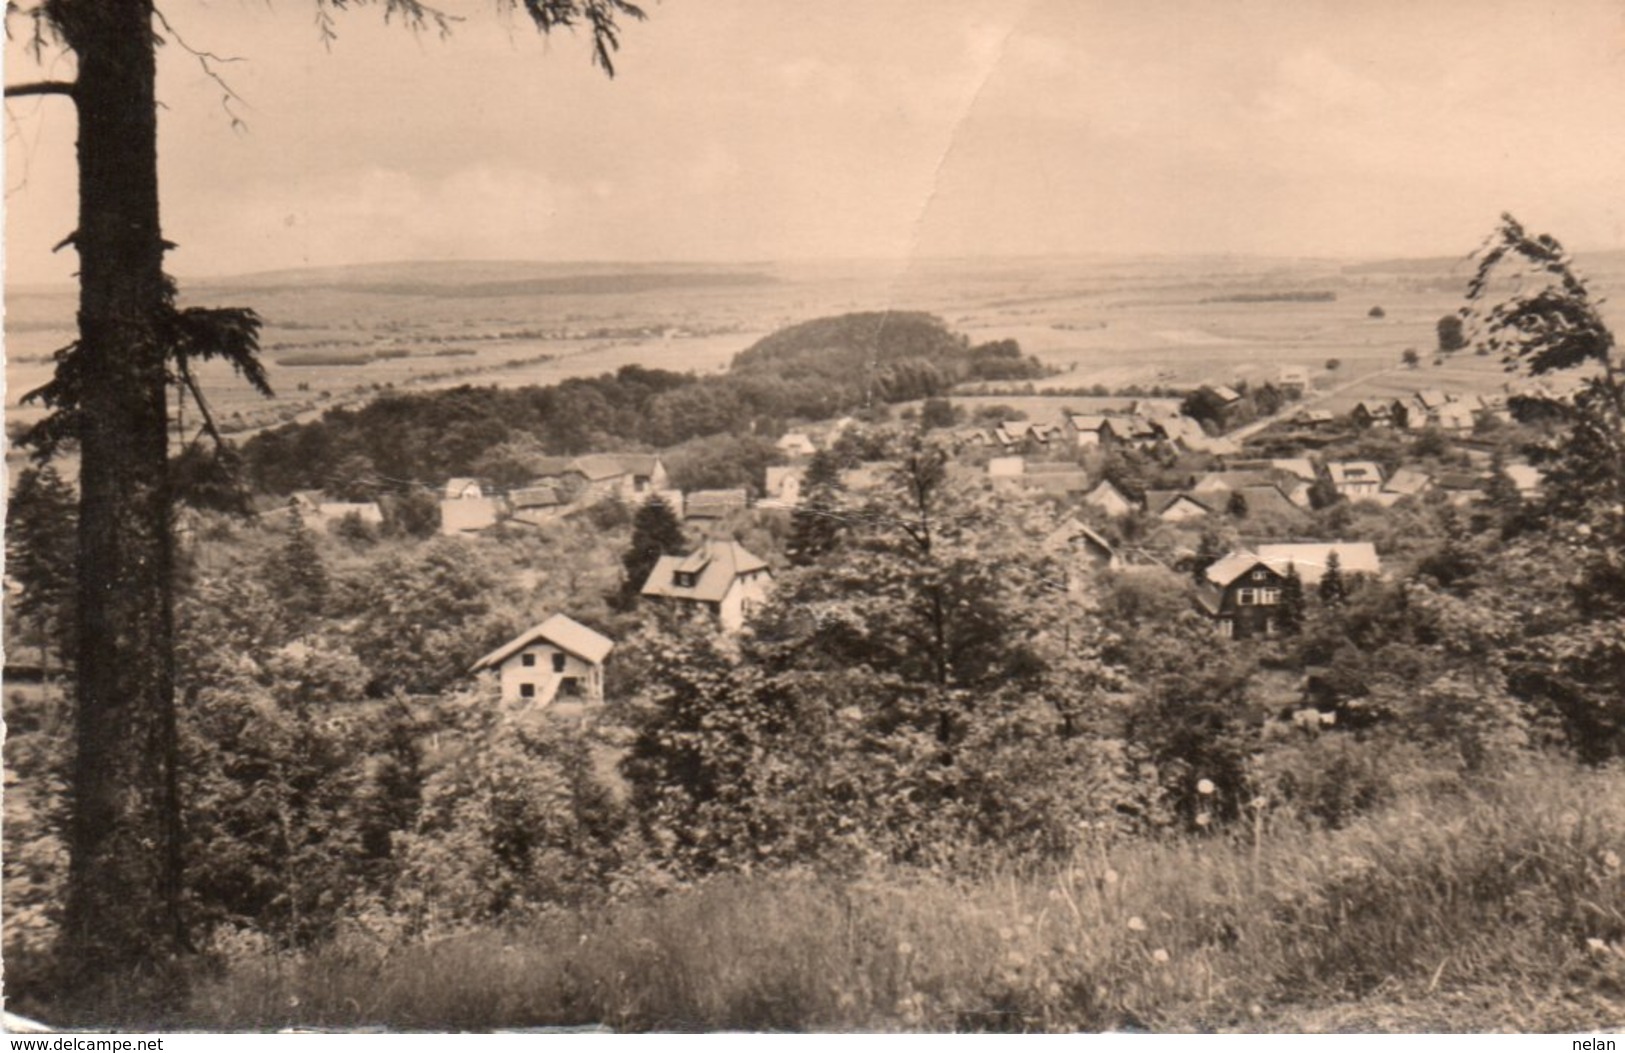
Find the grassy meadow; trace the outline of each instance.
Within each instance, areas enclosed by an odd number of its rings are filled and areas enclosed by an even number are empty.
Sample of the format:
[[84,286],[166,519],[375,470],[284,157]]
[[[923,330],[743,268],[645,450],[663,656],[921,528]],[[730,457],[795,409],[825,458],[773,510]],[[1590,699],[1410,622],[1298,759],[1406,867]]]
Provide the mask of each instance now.
[[535,917],[500,930],[449,932],[406,942],[364,923],[326,946],[298,955],[275,955],[249,944],[218,947],[213,967],[169,1019],[116,1021],[223,1030],[299,1027],[482,1030],[539,1026],[602,1025],[616,1030],[1007,1031],[1584,1031],[1625,1025],[1625,771],[1596,772],[1553,761],[1472,783],[1421,772],[1391,805],[1332,830],[1304,826],[1262,804],[1255,821],[1225,835],[1117,845],[1101,839],[1062,866],[1023,873],[992,867],[977,876],[884,870],[855,877],[796,873],[718,877],[689,886],[628,892],[585,911]]

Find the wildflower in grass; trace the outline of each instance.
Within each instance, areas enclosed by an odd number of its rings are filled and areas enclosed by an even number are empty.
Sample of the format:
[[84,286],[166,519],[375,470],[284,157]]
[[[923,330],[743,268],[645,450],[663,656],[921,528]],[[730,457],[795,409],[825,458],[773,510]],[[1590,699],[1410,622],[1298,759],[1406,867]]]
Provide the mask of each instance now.
[[1195,820],[1196,824],[1201,827],[1206,827],[1211,822],[1209,815],[1205,813],[1198,814]]
[[1196,787],[1199,794],[1206,796],[1214,794],[1216,789],[1215,784],[1209,779],[1204,778],[1199,780]]
[[1158,948],[1153,951],[1151,956],[1154,961],[1159,964],[1166,964],[1170,959],[1169,953],[1166,949]]
[[1006,942],[1011,941],[1014,937],[1015,933],[1009,926],[999,928],[999,935],[1000,939]]
[[1601,857],[1601,861],[1605,869],[1610,870],[1618,870],[1621,866],[1621,859],[1619,855],[1611,850],[1606,850]]
[[1106,885],[1113,885],[1117,883],[1120,877],[1118,873],[1113,869],[1108,868],[1103,875],[1103,880]]
[[907,941],[903,941],[898,943],[896,950],[899,956],[903,957],[907,957],[912,954],[913,949],[911,944]]
[[1136,915],[1129,918],[1127,922],[1127,926],[1130,931],[1137,932],[1145,932],[1146,926],[1142,918]]

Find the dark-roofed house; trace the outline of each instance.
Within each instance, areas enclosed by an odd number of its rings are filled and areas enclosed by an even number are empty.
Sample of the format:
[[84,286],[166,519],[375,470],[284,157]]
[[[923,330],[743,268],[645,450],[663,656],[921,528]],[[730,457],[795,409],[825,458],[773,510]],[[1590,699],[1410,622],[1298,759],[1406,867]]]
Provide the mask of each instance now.
[[742,628],[753,607],[765,600],[772,584],[772,576],[767,564],[735,541],[712,539],[687,556],[662,556],[651,572],[641,591],[643,598],[704,609],[714,616],[724,631],[736,632]]
[[1278,622],[1283,586],[1286,580],[1286,569],[1277,570],[1258,555],[1250,552],[1235,552],[1221,558],[1205,570],[1197,592],[1197,602],[1201,609],[1216,621],[1223,635],[1239,639],[1274,634]]
[[604,690],[603,664],[614,645],[612,640],[558,612],[519,635],[476,662],[470,671],[476,674],[488,671],[496,672],[503,702],[542,707],[561,697],[590,702],[602,702]]
[[1391,427],[1395,425],[1393,404],[1376,400],[1366,400],[1358,403],[1350,412],[1350,418],[1356,426],[1361,428],[1384,427]]

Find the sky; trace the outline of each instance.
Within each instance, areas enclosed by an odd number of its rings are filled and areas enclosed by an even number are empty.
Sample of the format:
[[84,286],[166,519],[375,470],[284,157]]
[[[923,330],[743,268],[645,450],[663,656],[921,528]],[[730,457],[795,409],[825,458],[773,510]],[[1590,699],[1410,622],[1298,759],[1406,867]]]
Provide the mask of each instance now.
[[[311,0],[165,0],[159,7],[188,46],[236,60],[214,66],[241,100],[227,103],[196,57],[172,39],[160,56],[160,174],[170,270],[184,278],[360,262],[450,259],[709,261],[1183,253],[1347,257],[1466,255],[1506,211],[1582,250],[1625,246],[1625,2],[1590,0],[783,0],[648,0],[649,21],[626,26],[613,81],[591,66],[587,37],[564,32],[545,39],[501,0],[446,0],[439,6],[462,17],[447,38],[385,23],[381,4],[338,13],[338,40],[322,46]],[[5,152],[7,282],[66,281],[77,266],[71,251],[49,251],[74,226],[73,113],[63,98],[29,97],[7,104]],[[5,50],[7,84],[72,73],[71,61],[48,55],[42,68],[14,41]]]

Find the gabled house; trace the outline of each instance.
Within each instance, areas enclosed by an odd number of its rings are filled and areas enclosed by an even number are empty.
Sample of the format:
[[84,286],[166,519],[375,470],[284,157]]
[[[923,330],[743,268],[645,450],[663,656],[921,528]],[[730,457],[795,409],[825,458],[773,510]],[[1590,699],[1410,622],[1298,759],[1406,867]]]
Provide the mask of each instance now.
[[1356,404],[1350,412],[1351,421],[1361,429],[1380,427],[1394,427],[1394,404],[1377,400],[1365,400]]
[[772,586],[772,576],[767,564],[734,540],[714,540],[706,541],[697,551],[685,556],[662,556],[643,585],[640,595],[646,599],[707,611],[726,632],[737,632],[742,628],[752,609],[765,600]]
[[1063,414],[1061,428],[1063,436],[1076,447],[1083,448],[1102,446],[1110,442],[1113,437],[1108,418],[1102,415],[1074,414]]
[[1334,488],[1338,494],[1349,500],[1357,500],[1376,496],[1382,487],[1383,479],[1381,468],[1373,461],[1333,461],[1326,464],[1327,473]]
[[1336,422],[1336,417],[1331,411],[1323,409],[1307,409],[1300,410],[1291,417],[1292,422],[1299,426],[1313,431],[1332,427]]
[[478,499],[484,498],[484,494],[479,480],[467,477],[454,477],[447,481],[444,488],[443,495],[443,500]]
[[1083,498],[1083,502],[1099,509],[1113,517],[1126,515],[1134,511],[1137,506],[1116,486],[1108,480],[1102,479],[1094,488],[1086,493]]
[[1008,451],[1019,451],[1027,441],[1030,431],[1029,421],[1007,421],[999,424],[993,429],[995,439],[999,446]]
[[1407,497],[1418,496],[1432,487],[1432,479],[1428,474],[1416,468],[1400,467],[1383,484],[1375,499],[1380,505],[1389,506]]
[[1220,558],[1206,569],[1198,586],[1196,598],[1199,607],[1216,621],[1222,635],[1238,639],[1272,635],[1278,627],[1283,588],[1287,575],[1284,569],[1277,570],[1255,553],[1235,552]]
[[1191,494],[1184,491],[1148,490],[1146,494],[1146,509],[1152,515],[1166,522],[1177,522],[1198,518],[1223,510],[1229,495],[1213,495]]
[[801,491],[806,473],[806,467],[802,465],[792,466],[770,466],[765,469],[765,495],[757,505],[764,508],[784,508],[793,509],[800,504]]
[[543,707],[558,699],[577,699],[587,702],[603,702],[604,693],[604,662],[614,645],[612,640],[558,612],[480,659],[470,669],[473,674],[495,671],[503,702]]
[[1100,569],[1118,570],[1122,564],[1121,559],[1109,541],[1098,532],[1075,518],[1069,517],[1045,539],[1044,546],[1048,551],[1073,559],[1080,560],[1087,565]]
[[1434,413],[1434,421],[1441,430],[1453,435],[1468,435],[1473,432],[1477,422],[1477,408],[1465,401],[1448,402]]
[[652,494],[670,489],[669,477],[660,456],[652,454],[587,454],[574,459],[571,466],[587,480],[588,492],[585,498],[590,501],[615,496],[630,504],[637,504]]

